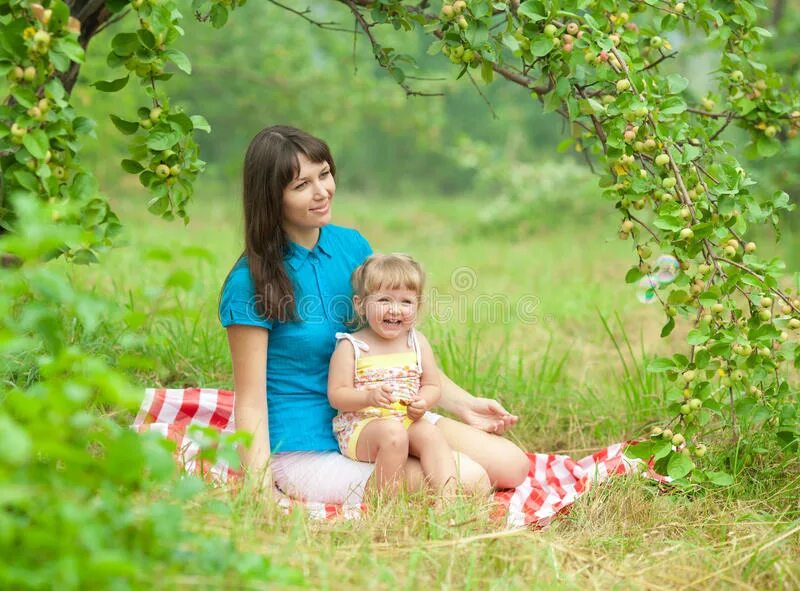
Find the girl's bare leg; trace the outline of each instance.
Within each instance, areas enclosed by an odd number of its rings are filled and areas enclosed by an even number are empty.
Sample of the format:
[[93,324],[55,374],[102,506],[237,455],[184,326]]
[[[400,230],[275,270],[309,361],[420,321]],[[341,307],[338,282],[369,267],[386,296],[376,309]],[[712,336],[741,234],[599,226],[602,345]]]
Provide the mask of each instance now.
[[445,498],[454,496],[458,488],[458,477],[456,464],[452,451],[447,443],[443,433],[430,423],[420,419],[408,427],[409,449],[411,455],[419,458],[424,475],[434,490]]
[[523,482],[529,470],[529,460],[525,453],[512,442],[499,436],[484,432],[452,419],[442,418],[435,424],[445,437],[452,450],[463,453],[484,468],[492,485],[497,488],[514,488]]
[[377,487],[378,491],[395,492],[403,476],[403,468],[408,458],[409,448],[409,440],[407,432],[401,423],[393,420],[374,420],[364,426],[359,435],[356,447],[357,460],[375,462],[374,482]]

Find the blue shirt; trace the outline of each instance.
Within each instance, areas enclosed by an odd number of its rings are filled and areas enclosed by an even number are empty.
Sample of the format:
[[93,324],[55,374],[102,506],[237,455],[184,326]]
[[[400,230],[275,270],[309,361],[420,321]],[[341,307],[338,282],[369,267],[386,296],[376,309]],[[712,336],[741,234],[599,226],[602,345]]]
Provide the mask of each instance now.
[[262,327],[269,330],[266,379],[270,446],[272,452],[339,450],[330,424],[336,413],[327,400],[327,384],[329,364],[336,342],[335,332],[348,332],[346,324],[353,314],[350,278],[353,271],[373,251],[364,237],[355,230],[330,225],[321,228],[317,244],[310,250],[290,242],[290,251],[284,259],[285,268],[293,284],[297,314],[301,320],[287,322],[271,321],[258,314],[255,302],[255,290],[246,257],[240,258],[230,273],[223,288],[219,310],[222,326],[243,325]]

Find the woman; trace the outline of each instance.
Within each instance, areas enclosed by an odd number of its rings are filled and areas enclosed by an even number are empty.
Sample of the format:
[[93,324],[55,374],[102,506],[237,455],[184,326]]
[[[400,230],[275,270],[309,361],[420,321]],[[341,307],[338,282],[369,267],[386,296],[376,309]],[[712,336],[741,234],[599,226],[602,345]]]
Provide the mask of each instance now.
[[[276,126],[262,130],[251,142],[245,158],[243,180],[245,231],[245,254],[236,262],[224,285],[220,303],[220,318],[227,331],[233,365],[236,427],[253,435],[251,446],[241,451],[243,468],[269,491],[273,480],[286,494],[311,501],[360,502],[374,465],[351,460],[340,455],[330,426],[335,411],[327,404],[327,369],[335,344],[335,333],[346,331],[345,322],[352,316],[350,274],[373,250],[359,232],[330,224],[335,185],[335,164],[326,143],[296,128]],[[426,412],[425,418],[439,426],[457,456],[460,480],[466,487],[515,487],[524,480],[529,465],[525,454],[510,442],[498,436],[518,420],[495,401],[473,397],[442,374],[441,407],[460,418],[463,423]],[[412,491],[423,484],[419,462],[409,459],[403,476]]]

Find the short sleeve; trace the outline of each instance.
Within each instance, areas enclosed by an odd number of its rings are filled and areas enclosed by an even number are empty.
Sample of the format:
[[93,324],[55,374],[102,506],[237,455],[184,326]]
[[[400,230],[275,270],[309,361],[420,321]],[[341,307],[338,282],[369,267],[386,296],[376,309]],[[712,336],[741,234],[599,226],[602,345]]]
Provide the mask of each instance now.
[[219,308],[219,315],[222,326],[241,325],[261,327],[270,330],[274,323],[259,313],[256,304],[255,290],[249,269],[246,265],[237,264],[228,276],[222,291]]
[[361,234],[358,231],[354,230],[356,247],[358,250],[358,255],[362,263],[369,255],[373,254],[373,250],[371,246],[365,237]]

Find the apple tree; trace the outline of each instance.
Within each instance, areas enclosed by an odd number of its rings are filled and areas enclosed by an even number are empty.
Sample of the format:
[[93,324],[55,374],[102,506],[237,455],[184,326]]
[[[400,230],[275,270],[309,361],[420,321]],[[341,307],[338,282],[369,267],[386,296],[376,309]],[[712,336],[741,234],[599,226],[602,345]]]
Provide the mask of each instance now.
[[[781,276],[785,265],[778,259],[765,259],[747,233],[753,226],[779,223],[781,214],[793,207],[786,192],[764,193],[737,160],[725,132],[736,127],[748,135],[748,151],[766,158],[781,153],[780,139],[796,137],[800,124],[797,89],[779,75],[760,52],[773,33],[759,24],[766,7],[761,0],[456,0],[452,1],[340,0],[378,62],[408,96],[429,94],[417,86],[414,57],[396,52],[383,38],[389,30],[420,31],[430,38],[429,53],[450,61],[457,75],[520,86],[520,96],[569,121],[570,136],[565,139],[600,175],[601,196],[619,217],[619,238],[630,242],[633,262],[624,279],[633,283],[650,274],[658,253],[674,256],[680,264],[676,280],[655,293],[666,316],[661,335],[668,336],[679,322],[690,325],[685,351],[652,360],[648,370],[665,374],[669,383],[664,421],[629,453],[655,460],[655,469],[681,482],[728,483],[741,453],[770,440],[782,453],[796,453],[798,445],[798,396],[792,373],[800,364],[800,293]],[[91,131],[92,121],[75,116],[69,97],[89,40],[117,20],[124,30],[113,37],[107,62],[119,75],[93,84],[98,92],[117,92],[128,84],[142,84],[149,100],[135,111],[114,113],[111,120],[129,140],[130,155],[120,165],[150,191],[149,211],[162,217],[186,219],[193,183],[203,168],[192,134],[210,129],[202,116],[187,114],[170,103],[167,83],[176,70],[191,74],[190,60],[173,46],[181,34],[182,4],[174,0],[40,0],[0,0],[0,72],[8,78],[9,93],[0,111],[0,150],[3,186],[0,226],[14,233],[16,204],[28,199],[50,204],[53,220],[81,227],[80,238],[60,249],[62,256],[79,263],[96,261],[98,252],[112,244],[119,222],[79,159],[81,136]],[[712,92],[698,96],[674,66],[680,46],[690,39],[717,59]],[[191,13],[214,27],[221,27],[244,0],[193,0]],[[274,3],[313,23],[313,13]],[[706,455],[706,444],[714,444],[720,453]]]

